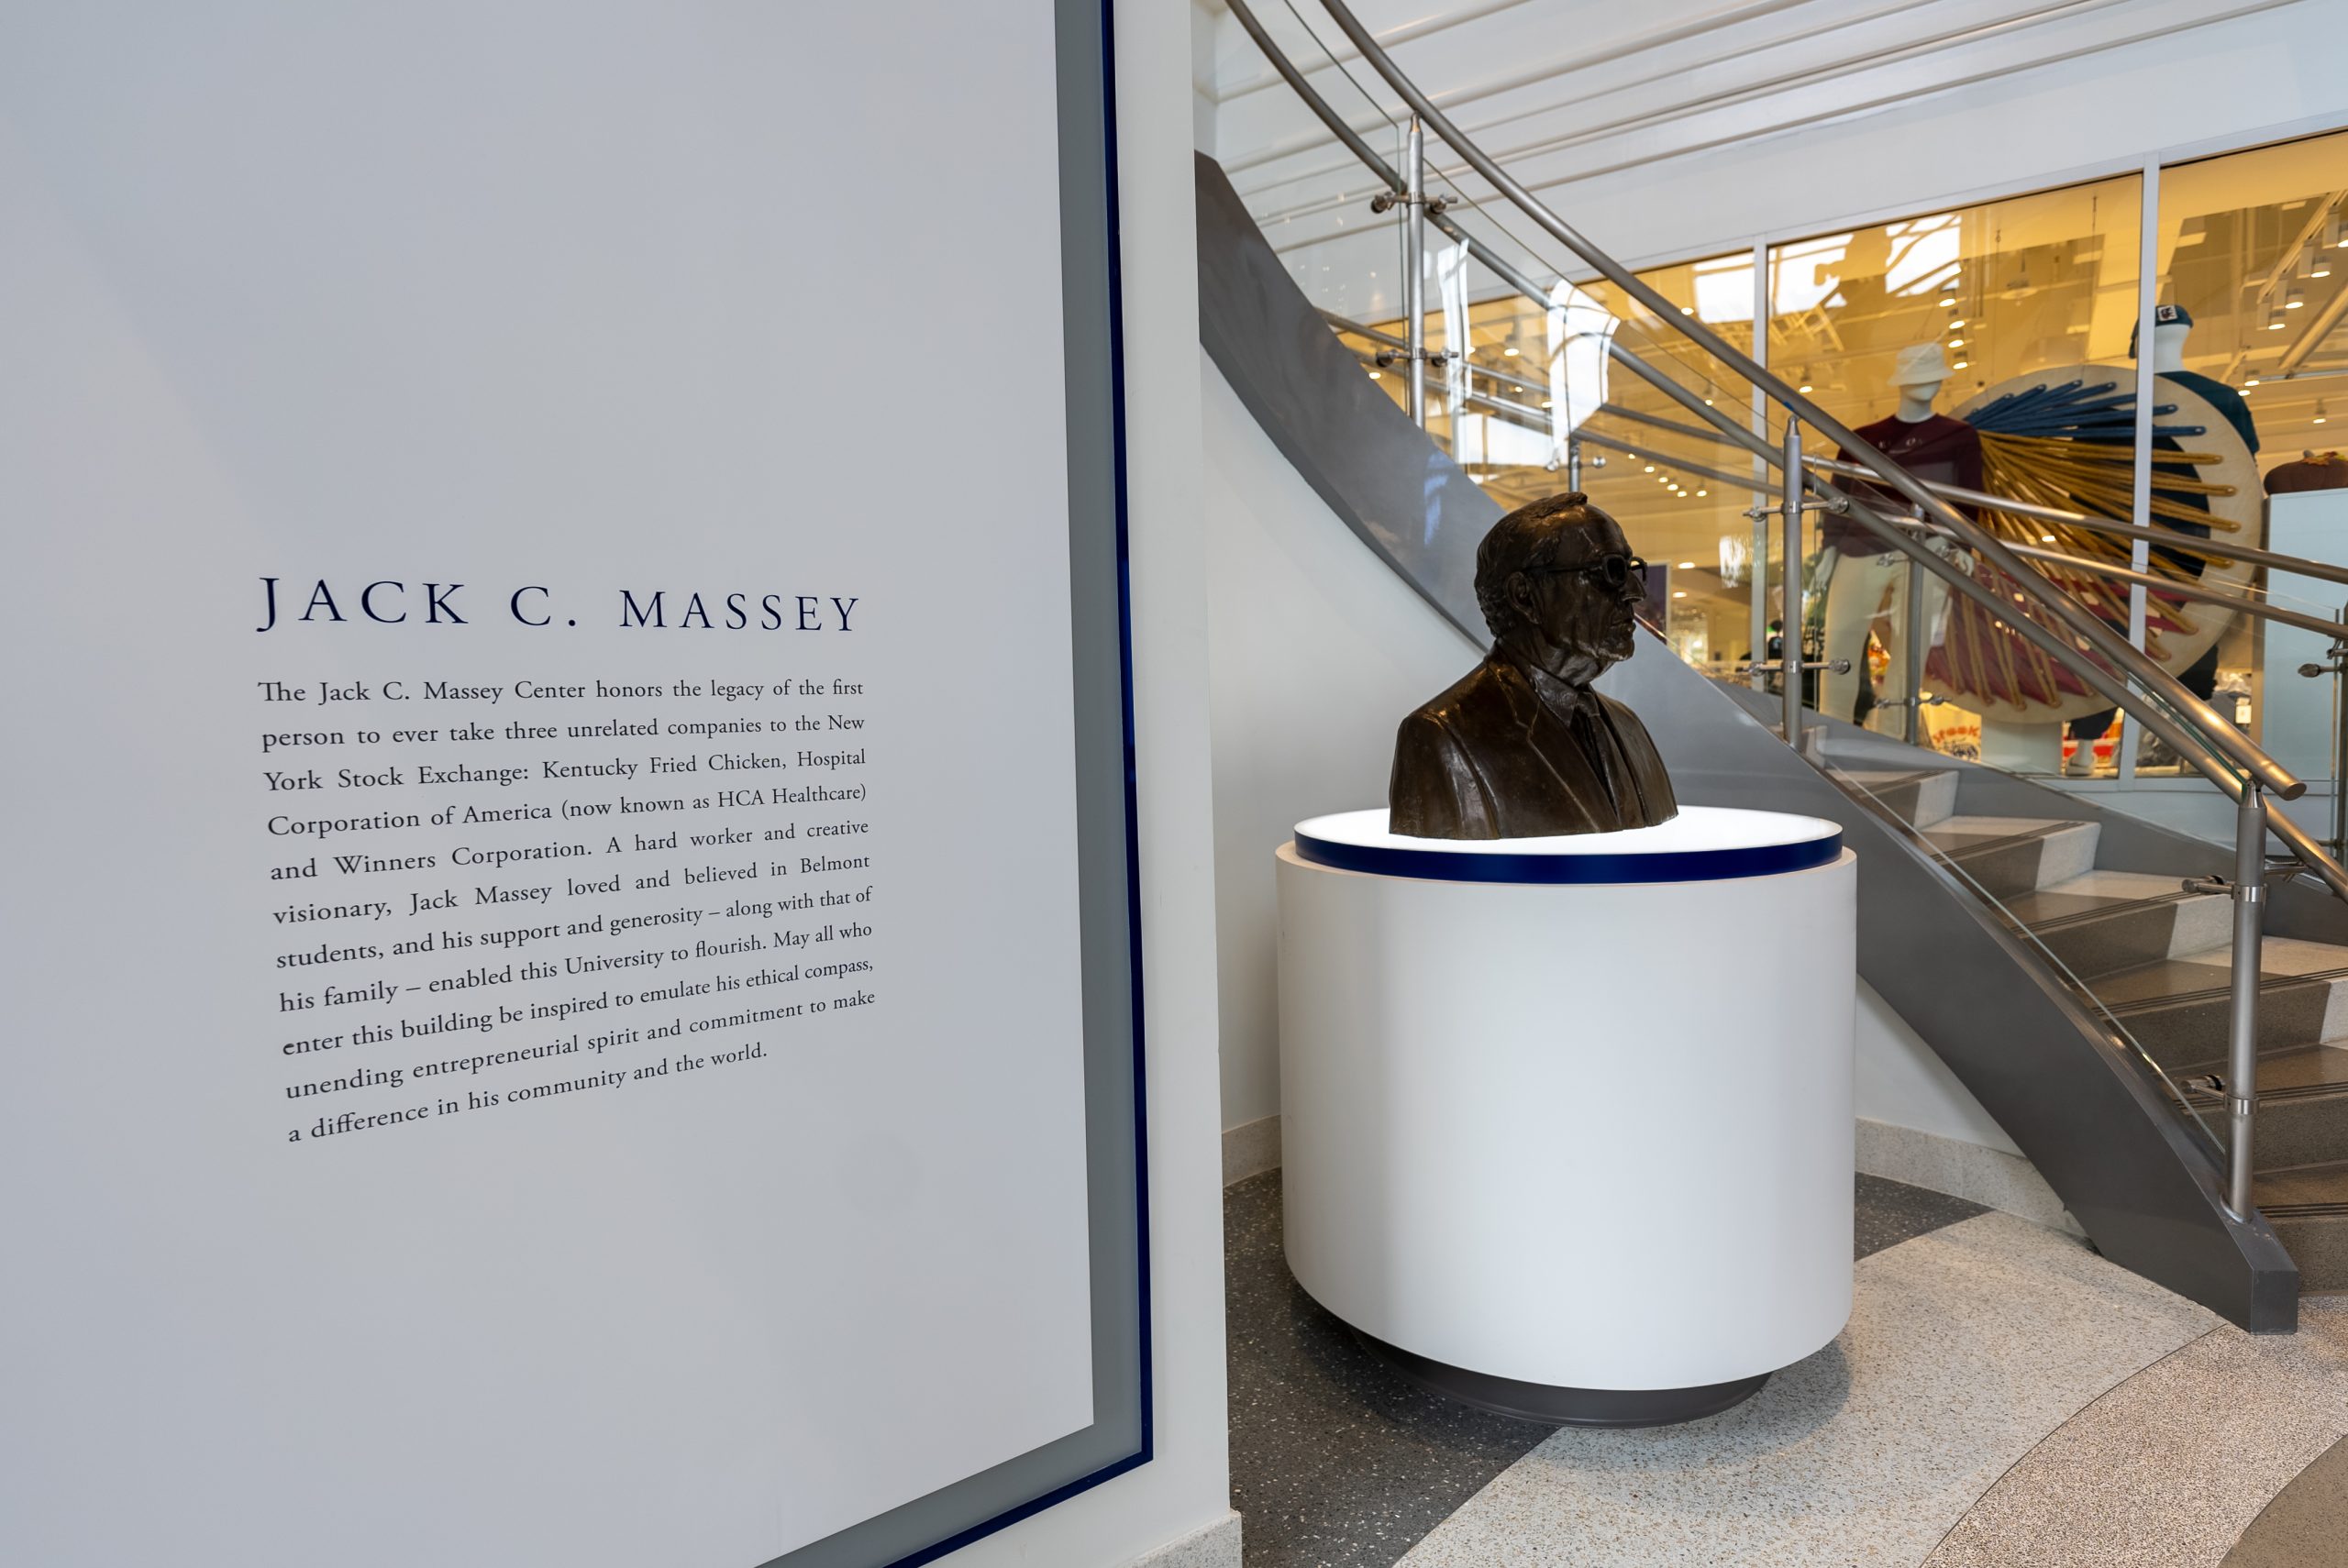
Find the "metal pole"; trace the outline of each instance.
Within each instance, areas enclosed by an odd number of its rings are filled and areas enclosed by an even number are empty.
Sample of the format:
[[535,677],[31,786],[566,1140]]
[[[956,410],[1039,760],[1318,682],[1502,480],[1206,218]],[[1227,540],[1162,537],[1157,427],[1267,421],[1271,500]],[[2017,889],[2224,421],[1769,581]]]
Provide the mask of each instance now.
[[1905,562],[1905,623],[1902,633],[1905,646],[1904,685],[1900,696],[1904,702],[1903,740],[1916,745],[1922,729],[1921,684],[1922,661],[1927,645],[1922,622],[1924,571],[1912,560]]
[[[2153,409],[2156,394],[2154,359],[2154,318],[2159,274],[2160,163],[2148,159],[2141,176],[2140,193],[2139,270],[2135,339],[2137,350],[2134,381],[2133,454],[2129,522],[2140,529],[2151,525]],[[2123,711],[2117,761],[2118,788],[2133,790],[2142,729],[2134,715]],[[2143,584],[2133,584],[2129,591],[2127,641],[2133,649],[2143,650],[2147,641],[2148,597]],[[2148,535],[2139,535],[2132,539],[2130,567],[2138,573],[2150,571]]]
[[1780,492],[1783,570],[1782,651],[1779,665],[1783,707],[1783,734],[1788,745],[1800,751],[1802,740],[1801,680],[1804,664],[1802,598],[1802,541],[1804,509],[1804,476],[1799,420],[1788,416],[1785,428]]
[[2255,781],[2247,779],[2238,805],[2235,867],[2232,893],[2234,901],[2229,1023],[2228,1110],[2230,1128],[2230,1171],[2228,1208],[2236,1219],[2246,1220],[2252,1211],[2254,1124],[2256,1103],[2257,1021],[2264,905],[2266,812],[2265,790]]
[[1583,451],[1580,436],[1569,436],[1566,443],[1566,470],[1568,491],[1583,491]]
[[[1766,505],[1767,462],[1757,451],[1751,457],[1752,559],[1749,602],[1749,632],[1750,661],[1756,666],[1766,660],[1767,602],[1769,555],[1767,517],[1759,509]],[[1754,282],[1752,303],[1754,359],[1763,366],[1768,363],[1770,307],[1769,254],[1767,241],[1756,239],[1753,251]],[[1765,391],[1755,383],[1749,391],[1749,422],[1755,441],[1766,450],[1769,406]],[[1766,690],[1766,676],[1756,668],[1750,678],[1755,692]]]
[[1405,156],[1404,282],[1408,368],[1406,411],[1412,422],[1423,429],[1426,420],[1424,263],[1423,134],[1420,120],[1414,116],[1409,124]]
[[2335,702],[2331,851],[2335,857],[2348,854],[2348,606],[2340,612],[2343,626],[2330,659]]

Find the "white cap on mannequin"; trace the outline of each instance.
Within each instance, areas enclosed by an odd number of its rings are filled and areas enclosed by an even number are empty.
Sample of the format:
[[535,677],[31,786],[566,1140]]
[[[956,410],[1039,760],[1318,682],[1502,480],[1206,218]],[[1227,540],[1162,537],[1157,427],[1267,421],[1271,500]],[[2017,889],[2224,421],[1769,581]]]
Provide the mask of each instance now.
[[1951,372],[1940,343],[1933,341],[1900,348],[1896,356],[1894,370],[1888,380],[1889,385],[1901,388],[1929,384],[1944,384],[1950,378]]

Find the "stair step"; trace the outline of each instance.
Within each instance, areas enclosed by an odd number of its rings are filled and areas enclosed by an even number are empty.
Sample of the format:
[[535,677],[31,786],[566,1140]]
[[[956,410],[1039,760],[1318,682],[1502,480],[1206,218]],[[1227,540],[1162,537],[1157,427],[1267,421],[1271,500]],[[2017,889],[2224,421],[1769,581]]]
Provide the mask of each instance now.
[[[2172,1075],[2220,1067],[2225,1060],[2230,962],[2226,949],[2217,948],[2106,974],[2094,981],[2092,991],[2144,1049]],[[2268,938],[2263,945],[2258,1031],[2260,1053],[2284,1052],[2348,1036],[2348,946],[2284,938]]]
[[[2260,1059],[2257,1078],[2260,1099],[2254,1135],[2254,1161],[2261,1171],[2348,1161],[2348,1041],[2286,1051]],[[2186,1098],[2224,1144],[2229,1129],[2223,1095],[2211,1089],[2188,1088]]]
[[1960,774],[1952,769],[1904,770],[1835,768],[1834,778],[1855,785],[1899,820],[1919,830],[1945,822],[1955,812]]
[[2348,1163],[2334,1162],[2261,1174],[2254,1183],[2254,1199],[2300,1270],[2303,1291],[2324,1291],[2348,1288]]
[[2045,889],[2093,870],[2100,830],[2098,823],[2021,818],[1952,816],[1922,832],[1921,836],[1940,852],[1944,859],[1990,897],[2002,900],[2019,894]]
[[2177,876],[2098,870],[2005,901],[2007,911],[2024,925],[2074,976],[2083,980],[2147,963],[2199,953],[2224,944],[2230,936],[2232,906],[2225,896],[2185,894]]

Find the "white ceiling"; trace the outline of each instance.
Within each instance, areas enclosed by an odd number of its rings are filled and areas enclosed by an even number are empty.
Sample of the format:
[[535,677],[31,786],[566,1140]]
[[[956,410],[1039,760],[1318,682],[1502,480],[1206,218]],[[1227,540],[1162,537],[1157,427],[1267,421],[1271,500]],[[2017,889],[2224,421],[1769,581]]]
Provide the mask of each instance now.
[[[1980,141],[1985,163],[2039,156],[2041,177],[2109,157],[2116,138],[2098,132],[2114,92],[2143,98],[2146,127],[2127,126],[2116,141],[2132,157],[2168,144],[2160,134],[2210,135],[2210,120],[2267,124],[2312,107],[2348,115],[2340,39],[2348,36],[2348,0],[1475,0],[1429,10],[1426,0],[1358,0],[1355,8],[1407,73],[1512,173],[1634,264],[1746,243],[1758,229],[1944,198],[1978,186],[1951,131],[1969,105],[2002,121],[1958,130]],[[1203,106],[1202,135],[1282,252],[1315,251],[1337,273],[1363,274],[1391,242],[1390,220],[1374,221],[1365,204],[1379,186],[1279,80],[1222,0],[1200,0],[1196,85]],[[1350,48],[1314,0],[1251,0],[1257,17],[1323,94],[1383,152],[1395,149],[1400,103]],[[1756,146],[1809,135],[1822,155],[1770,169],[1783,199],[1739,186],[1738,170]],[[1916,188],[1895,189],[1903,158],[1875,144],[1844,160],[1834,149],[1879,127],[1887,138],[1911,137]],[[1479,200],[1489,193],[1448,152],[1437,150],[1435,166]],[[2055,123],[2074,82],[2085,127]],[[1718,201],[1719,222],[1688,209]],[[2022,78],[2039,96],[2016,98]]]

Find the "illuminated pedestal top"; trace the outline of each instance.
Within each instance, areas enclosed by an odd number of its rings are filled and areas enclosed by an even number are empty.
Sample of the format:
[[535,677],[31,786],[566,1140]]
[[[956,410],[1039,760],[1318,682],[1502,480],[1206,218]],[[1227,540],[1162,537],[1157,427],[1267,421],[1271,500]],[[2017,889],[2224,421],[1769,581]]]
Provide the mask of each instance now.
[[1298,857],[1315,865],[1375,875],[1444,880],[1534,883],[1608,883],[1696,881],[1771,875],[1831,865],[1842,852],[1841,829],[1833,822],[1808,816],[1733,808],[1687,806],[1672,821],[1656,826],[1610,833],[1515,839],[1460,840],[1415,837],[1390,833],[1385,808],[1308,819],[1294,829]]

